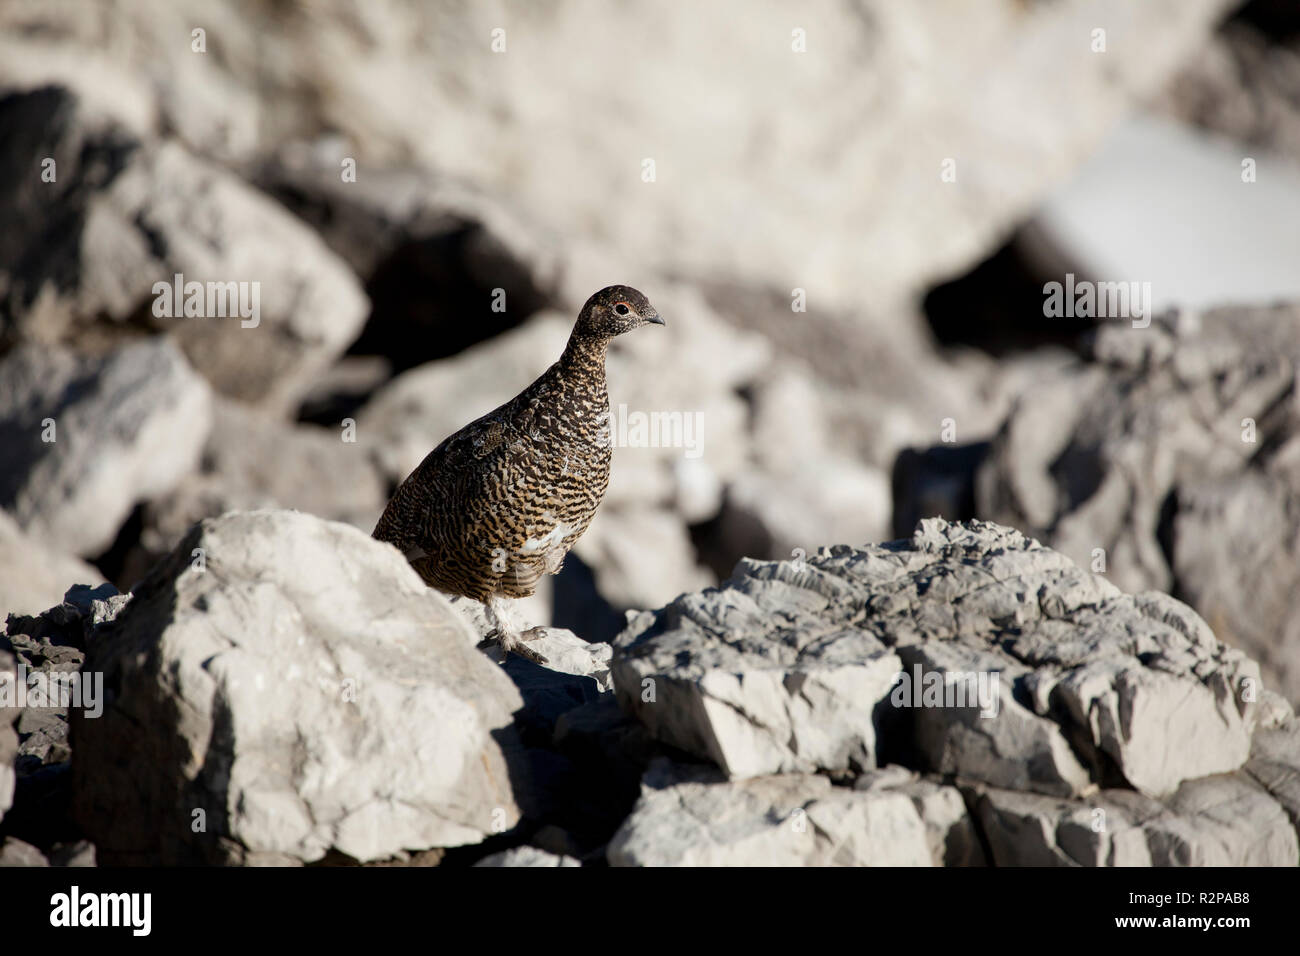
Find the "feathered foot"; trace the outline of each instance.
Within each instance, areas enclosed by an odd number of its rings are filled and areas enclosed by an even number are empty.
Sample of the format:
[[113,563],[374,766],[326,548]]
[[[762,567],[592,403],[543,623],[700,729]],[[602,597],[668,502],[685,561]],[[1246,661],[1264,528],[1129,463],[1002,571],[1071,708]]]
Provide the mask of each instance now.
[[525,642],[546,637],[546,629],[539,625],[520,632],[510,620],[508,612],[501,598],[493,597],[486,605],[489,621],[493,626],[493,630],[487,635],[487,639],[495,640],[506,655],[512,653],[543,666],[548,663],[547,659],[537,652],[525,646]]

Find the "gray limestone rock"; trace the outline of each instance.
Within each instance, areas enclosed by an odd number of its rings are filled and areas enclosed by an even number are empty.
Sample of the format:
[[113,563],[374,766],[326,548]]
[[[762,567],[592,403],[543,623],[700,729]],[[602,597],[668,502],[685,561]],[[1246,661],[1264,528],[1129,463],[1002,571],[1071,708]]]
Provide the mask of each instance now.
[[57,603],[71,581],[101,583],[104,576],[93,566],[26,533],[8,512],[0,510],[0,616],[10,613],[35,614]]
[[[0,334],[11,341],[90,345],[130,338],[140,325],[171,334],[191,364],[221,393],[282,413],[292,409],[314,380],[355,338],[365,318],[368,303],[355,276],[306,225],[223,167],[194,155],[173,139],[141,139],[61,87],[49,87],[0,100],[4,122],[24,129],[24,136],[6,142],[5,162],[15,171],[0,185],[0,214],[9,224],[0,253]],[[46,157],[56,161],[57,179],[48,183],[24,171],[39,168]]]
[[[15,764],[18,752],[19,741],[13,725],[20,715],[19,709],[12,707],[0,707],[0,821],[12,804],[16,775]],[[15,658],[6,651],[0,651],[0,681],[14,682],[16,678]]]
[[612,866],[931,866],[931,849],[926,825],[909,795],[889,789],[856,790],[835,786],[824,776],[792,773],[727,782],[717,771],[673,768],[660,762],[647,776],[640,800],[608,846],[607,857]]
[[661,610],[637,615],[615,642],[614,681],[620,704],[661,740],[718,765],[734,779],[772,773],[871,769],[882,745],[915,766],[1004,787],[1074,797],[1115,778],[1155,797],[1171,793],[1186,779],[1237,770],[1246,760],[1256,717],[1257,666],[1238,651],[1223,647],[1192,609],[1160,593],[1130,595],[1011,529],[980,522],[960,526],[933,518],[922,522],[911,540],[863,548],[836,546],[796,562],[741,562],[724,587],[682,596]]
[[568,856],[559,855],[529,846],[523,846],[487,856],[475,864],[476,867],[498,868],[519,867],[581,867],[580,861]]
[[1128,790],[1102,790],[1086,800],[1066,800],[1007,790],[979,789],[976,801],[981,827],[990,845],[994,864],[1002,866],[1296,866],[1300,861],[1297,834],[1280,805],[1264,789],[1241,773],[1189,780],[1165,800],[1158,801]]
[[196,465],[211,422],[211,392],[173,343],[161,337],[128,344],[102,358],[85,358],[61,347],[21,346],[0,359],[0,443],[6,448],[6,466],[0,472],[0,505],[10,512],[27,535],[51,549],[83,555],[95,555],[110,545],[135,503],[174,489]]
[[1243,650],[1259,662],[1265,686],[1300,702],[1300,627],[1293,609],[1297,583],[1296,541],[1300,539],[1300,405],[1295,400],[1300,354],[1300,310],[1293,306],[1237,307],[1160,316],[1145,329],[1112,322],[1098,331],[1087,359],[1025,390],[996,437],[976,478],[976,511],[981,517],[1016,526],[1130,592],[1150,588],[1179,594],[1208,622],[1220,641]]
[[110,703],[99,720],[72,715],[74,811],[105,862],[311,862],[334,850],[361,861],[390,858],[400,851],[474,843],[519,819],[512,791],[510,716],[520,705],[519,695],[500,669],[474,650],[464,624],[439,595],[425,587],[397,551],[352,528],[295,512],[261,511],[204,520],[140,586],[108,634],[91,642],[85,668],[102,672]]

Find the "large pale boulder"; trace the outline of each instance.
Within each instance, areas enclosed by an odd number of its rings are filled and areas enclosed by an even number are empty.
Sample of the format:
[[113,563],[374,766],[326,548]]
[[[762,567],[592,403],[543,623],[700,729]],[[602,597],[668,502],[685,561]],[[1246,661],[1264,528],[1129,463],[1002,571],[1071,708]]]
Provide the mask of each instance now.
[[[0,98],[0,123],[24,130],[0,156],[0,216],[10,224],[0,242],[0,331],[10,340],[87,344],[130,337],[139,325],[172,335],[191,363],[220,393],[282,413],[291,410],[324,369],[346,349],[361,329],[369,304],[356,278],[307,226],[229,171],[195,155],[173,140],[142,140],[93,113],[63,88],[47,88]],[[45,159],[53,160],[56,178],[48,183],[40,177]]]
[[922,522],[911,540],[863,548],[836,546],[788,563],[744,560],[720,589],[684,595],[659,611],[637,614],[616,640],[612,672],[620,704],[661,740],[718,765],[734,779],[773,773],[871,769],[883,747],[896,762],[1018,790],[1075,797],[1113,778],[1155,797],[1171,794],[1184,780],[1237,770],[1246,761],[1256,720],[1259,667],[1238,651],[1222,646],[1194,611],[1162,593],[1124,594],[1107,581],[1009,528],[978,522],[960,526],[932,518]]
[[[0,80],[14,85],[65,82],[144,131],[170,130],[190,147],[235,162],[269,152],[286,139],[336,130],[365,176],[367,167],[411,160],[506,197],[560,234],[585,234],[651,269],[808,290],[812,302],[857,306],[864,292],[892,303],[976,261],[1087,155],[1142,93],[1153,91],[1199,49],[1230,4],[1225,0],[1066,0],[1029,6],[1015,0],[982,3],[821,0],[801,7],[731,0],[698,9],[688,21],[640,5],[598,6],[576,0],[538,7],[495,4],[385,4],[360,17],[346,0],[252,9],[233,2],[148,0],[114,9],[111,28],[72,5],[19,5],[0,16]],[[615,70],[593,69],[588,51],[606,48],[610,37],[631,37],[653,57],[623,57]],[[191,30],[203,24],[206,53],[195,53]]]
[[790,774],[727,782],[713,772],[659,766],[652,769],[637,805],[611,841],[606,855],[613,866],[928,866],[932,863],[926,828],[915,804],[907,795],[887,790],[856,790],[834,787],[825,776]]
[[1112,323],[1099,330],[1085,357],[1025,390],[994,439],[974,481],[976,514],[1018,527],[1128,591],[1153,589],[1178,593],[1210,624],[1219,639],[1258,660],[1267,686],[1300,701],[1300,627],[1295,619],[1296,542],[1300,529],[1300,407],[1294,399],[1300,375],[1300,307],[1283,305],[1266,307],[1228,307],[1205,313],[1189,311],[1157,317],[1147,329]]
[[196,465],[211,423],[211,392],[171,341],[160,337],[125,345],[102,358],[82,357],[63,347],[20,346],[0,360],[0,441],[7,453],[0,475],[0,506],[9,511],[27,534],[47,548],[91,557],[109,546],[136,503],[174,489]]
[[425,587],[398,552],[353,528],[291,511],[233,513],[201,522],[141,585],[109,634],[92,642],[85,667],[103,673],[110,704],[98,720],[73,714],[74,808],[104,862],[294,863],[318,860],[333,850],[361,861],[391,858],[401,851],[474,843],[515,823],[520,815],[512,794],[510,719],[521,698],[500,668],[474,649],[465,624],[440,595]]
[[0,510],[0,616],[10,613],[35,614],[59,602],[70,583],[100,584],[104,576],[91,565],[69,554],[61,552],[27,534],[7,512]]

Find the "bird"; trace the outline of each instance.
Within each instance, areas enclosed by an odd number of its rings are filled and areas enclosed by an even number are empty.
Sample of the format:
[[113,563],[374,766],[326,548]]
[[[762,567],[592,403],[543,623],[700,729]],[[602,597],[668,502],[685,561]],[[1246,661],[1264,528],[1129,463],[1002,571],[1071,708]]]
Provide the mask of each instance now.
[[543,574],[558,574],[569,550],[587,529],[605,493],[610,476],[612,449],[605,358],[611,340],[648,324],[667,325],[643,293],[626,285],[610,285],[593,294],[581,309],[561,357],[521,393],[443,440],[396,489],[371,535],[398,548],[428,587],[483,603],[493,637],[508,657],[511,652],[541,665],[547,659],[523,643],[545,637],[545,627],[518,629],[510,619],[507,600],[533,595]]

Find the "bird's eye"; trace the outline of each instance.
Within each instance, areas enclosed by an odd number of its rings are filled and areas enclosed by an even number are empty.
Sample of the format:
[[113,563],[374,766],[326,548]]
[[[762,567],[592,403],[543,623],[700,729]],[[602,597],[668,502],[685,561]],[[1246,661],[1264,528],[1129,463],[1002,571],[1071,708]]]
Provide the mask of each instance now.
[[628,304],[621,302],[615,305],[615,311],[622,316],[628,314],[630,310]]

